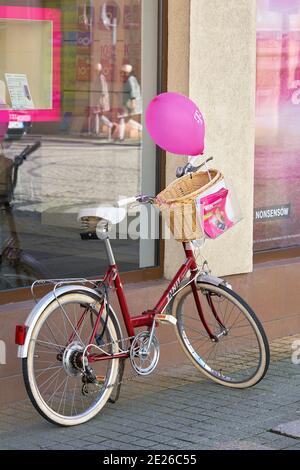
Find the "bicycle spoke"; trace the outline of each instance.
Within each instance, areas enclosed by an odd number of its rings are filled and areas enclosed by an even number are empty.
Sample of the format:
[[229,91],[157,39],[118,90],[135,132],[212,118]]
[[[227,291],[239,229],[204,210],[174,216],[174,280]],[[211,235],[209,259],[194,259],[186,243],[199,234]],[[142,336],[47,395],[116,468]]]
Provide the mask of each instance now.
[[59,350],[60,351],[65,348],[65,346],[58,344],[49,342],[49,341],[36,340],[36,344],[37,343],[45,345],[45,347],[53,346]]
[[[54,391],[50,397],[50,400],[54,400],[53,399],[58,391],[63,386],[64,382],[64,379],[57,387],[57,382],[59,374],[58,375],[56,378],[55,387],[56,387]],[[44,392],[45,394],[45,389]],[[66,378],[65,379],[66,381]]]
[[75,405],[75,400],[76,386],[76,382],[74,387],[73,394],[71,408],[71,413],[73,416],[73,408],[75,408],[75,413],[77,414],[76,408]]
[[[57,340],[55,335],[54,334],[53,330],[50,326],[48,321],[45,322],[45,323],[47,327],[50,332],[52,337],[53,337],[55,343],[57,343]],[[56,331],[57,329],[60,334],[61,334],[61,333],[57,327],[55,327]]]
[[53,363],[48,367],[45,369],[36,369],[36,372],[40,372],[41,373],[36,376],[36,380],[38,378],[50,370],[52,370],[57,369],[62,367],[61,365],[57,366],[55,366],[56,362],[54,363]]
[[62,402],[66,388],[68,381],[69,377],[67,375],[63,382],[64,385],[65,383],[64,388],[64,390],[61,398],[57,412],[59,413]]
[[[48,384],[48,386],[43,392],[44,394],[47,389],[48,391],[48,389],[51,385],[57,376],[62,370],[62,368],[59,369],[61,370],[58,370],[50,377],[41,384],[39,384],[39,385],[40,390],[44,385]],[[52,380],[49,384],[49,382],[52,378]]]
[[[190,329],[195,332],[197,332],[197,333],[205,338],[209,338],[208,334],[206,333],[208,332],[204,333],[198,329],[194,328],[190,326],[189,325],[189,329]],[[200,319],[198,321],[200,324]]]

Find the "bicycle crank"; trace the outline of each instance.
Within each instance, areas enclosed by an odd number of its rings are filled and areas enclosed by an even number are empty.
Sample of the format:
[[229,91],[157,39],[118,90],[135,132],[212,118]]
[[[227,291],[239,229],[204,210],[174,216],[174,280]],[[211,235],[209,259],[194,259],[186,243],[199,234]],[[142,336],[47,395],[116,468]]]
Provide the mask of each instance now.
[[156,368],[159,360],[160,352],[160,347],[159,342],[154,334],[147,331],[145,331],[138,334],[134,339],[131,346],[130,351],[130,358],[131,364],[133,368],[139,375],[146,376],[151,374]]

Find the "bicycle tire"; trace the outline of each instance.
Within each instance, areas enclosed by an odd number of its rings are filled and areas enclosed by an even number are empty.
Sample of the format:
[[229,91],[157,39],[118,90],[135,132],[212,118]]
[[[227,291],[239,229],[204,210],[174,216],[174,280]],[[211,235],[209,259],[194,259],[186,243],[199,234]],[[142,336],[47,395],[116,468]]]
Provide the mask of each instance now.
[[[222,322],[224,334],[215,344],[208,334],[199,317],[191,317],[190,312],[188,318],[183,309],[187,296],[192,295],[194,301],[192,290],[190,285],[183,289],[174,300],[173,310],[173,314],[177,319],[176,332],[180,343],[184,351],[193,364],[200,370],[203,375],[217,383],[232,388],[247,388],[255,385],[262,380],[268,370],[270,359],[270,354],[268,340],[260,320],[249,306],[240,296],[230,289],[222,285],[216,286],[207,283],[197,282],[197,293],[202,295],[200,302],[203,307],[203,300],[205,300],[209,306],[207,295],[218,299],[221,305],[222,299],[226,299],[242,313],[247,325],[251,327],[257,342],[259,352],[258,355],[257,365],[253,373],[251,370],[255,367],[251,363],[250,356],[255,354],[255,349],[247,349],[246,345],[244,352],[237,342],[233,344],[236,350],[226,351],[225,358],[220,354],[219,365],[217,365],[217,358],[214,366],[210,351],[207,359],[203,358],[204,343],[198,349],[202,351],[198,353],[191,341],[199,343],[202,339],[207,342],[211,341],[211,350],[215,345],[216,349],[229,335],[233,326],[231,327],[226,335],[225,330],[230,327],[228,318],[228,324],[224,326],[225,320]],[[212,312],[210,305],[210,315],[204,313],[204,317],[214,332],[222,329]],[[240,377],[245,369],[238,361],[237,354],[249,356],[249,376],[242,378]],[[245,343],[247,337],[244,333],[245,326],[238,322],[235,327],[241,330],[243,341]],[[196,330],[197,335],[193,338],[187,331],[190,328],[194,335]],[[193,326],[187,327],[188,320]],[[239,337],[232,335],[233,339]],[[220,312],[217,312],[219,316],[220,321]],[[230,366],[232,371],[230,376]],[[196,309],[195,302],[193,307]],[[200,329],[197,331],[195,326]]]

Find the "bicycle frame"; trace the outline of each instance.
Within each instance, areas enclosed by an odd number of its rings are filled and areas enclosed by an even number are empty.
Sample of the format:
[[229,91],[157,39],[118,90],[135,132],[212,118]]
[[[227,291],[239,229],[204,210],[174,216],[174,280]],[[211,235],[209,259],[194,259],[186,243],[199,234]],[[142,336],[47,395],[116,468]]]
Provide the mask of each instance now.
[[[104,240],[109,262],[109,267],[102,281],[108,289],[115,288],[121,312],[127,332],[128,337],[133,339],[135,335],[135,329],[142,327],[152,327],[156,315],[163,313],[168,305],[176,294],[179,287],[186,276],[190,271],[190,277],[193,294],[199,315],[201,320],[211,339],[215,338],[205,320],[197,290],[196,284],[193,280],[199,271],[194,254],[193,248],[190,243],[183,243],[183,247],[186,255],[186,259],[161,297],[155,307],[151,310],[144,311],[141,315],[131,317],[125,295],[119,271],[115,261],[109,239]],[[125,358],[129,357],[129,352],[123,352],[112,356],[105,354],[93,354],[89,355],[89,362],[93,362],[121,358]],[[102,304],[91,335],[90,344],[94,342],[97,330],[105,308],[104,302]],[[77,326],[81,326],[82,318],[80,318]]]

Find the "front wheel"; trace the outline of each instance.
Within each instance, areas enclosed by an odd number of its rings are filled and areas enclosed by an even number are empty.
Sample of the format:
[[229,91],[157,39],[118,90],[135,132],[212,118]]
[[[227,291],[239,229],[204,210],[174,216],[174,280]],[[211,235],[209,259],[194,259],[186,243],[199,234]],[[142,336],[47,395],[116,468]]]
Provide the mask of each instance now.
[[[177,319],[177,334],[180,342],[185,352],[194,365],[208,378],[227,387],[238,388],[245,388],[253,386],[259,382],[267,372],[270,357],[268,341],[262,326],[254,312],[236,293],[224,286],[216,286],[200,282],[194,290],[189,285],[179,293],[174,302],[173,313]],[[199,299],[201,308],[197,310],[195,295]]]
[[[85,354],[85,348],[90,344],[90,340],[101,306],[101,302],[97,296],[81,292],[71,292],[63,295],[46,307],[40,316],[31,335],[27,358],[23,358],[23,372],[26,389],[33,404],[40,414],[49,421],[64,426],[72,426],[84,423],[92,418],[103,408],[110,396],[117,379],[119,364],[119,360],[115,359],[89,363]],[[95,337],[94,348],[93,353],[110,356],[117,353],[119,348],[117,333],[111,318],[105,319],[106,312],[104,311]]]

